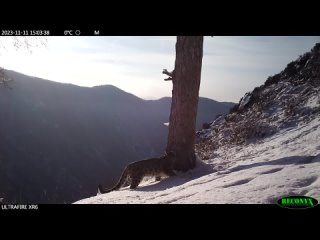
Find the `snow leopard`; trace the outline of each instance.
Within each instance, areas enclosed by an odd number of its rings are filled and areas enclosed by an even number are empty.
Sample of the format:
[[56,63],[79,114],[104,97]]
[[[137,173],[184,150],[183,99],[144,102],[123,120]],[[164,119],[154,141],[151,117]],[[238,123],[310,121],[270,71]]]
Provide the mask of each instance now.
[[116,190],[120,189],[125,183],[130,183],[130,189],[136,189],[140,183],[143,178],[147,176],[155,177],[157,181],[161,180],[161,176],[174,176],[176,175],[173,170],[175,155],[173,152],[170,152],[159,158],[152,158],[134,162],[127,165],[120,178],[116,185],[110,189],[103,188],[101,184],[98,185],[98,189],[100,193],[107,193]]

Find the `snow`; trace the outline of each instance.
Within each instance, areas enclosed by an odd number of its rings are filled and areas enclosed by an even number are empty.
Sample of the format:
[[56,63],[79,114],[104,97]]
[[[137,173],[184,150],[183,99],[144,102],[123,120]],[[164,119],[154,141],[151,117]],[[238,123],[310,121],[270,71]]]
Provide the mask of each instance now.
[[198,160],[196,168],[189,172],[157,182],[152,179],[144,182],[135,190],[131,190],[127,187],[108,193],[77,201],[76,204],[112,204],[143,203],[154,204],[179,203],[184,204],[207,203],[222,204],[235,203],[249,204],[256,203],[274,203],[279,197],[290,195],[304,195],[313,197],[320,201],[320,117],[318,116],[310,122],[306,123],[301,122],[292,128],[286,128],[267,138],[248,144],[229,146],[223,146],[216,150],[211,152],[211,158],[204,162]]
[[315,95],[311,97],[310,97],[307,102],[306,101],[305,107],[314,108],[319,106],[320,101],[320,97],[319,95]]

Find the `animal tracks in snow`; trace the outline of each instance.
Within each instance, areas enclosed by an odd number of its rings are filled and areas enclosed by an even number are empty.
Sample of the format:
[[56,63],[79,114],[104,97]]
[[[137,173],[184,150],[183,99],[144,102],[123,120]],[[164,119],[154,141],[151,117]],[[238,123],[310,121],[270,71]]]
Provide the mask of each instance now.
[[271,169],[268,170],[264,171],[263,171],[257,174],[263,175],[264,174],[269,174],[277,172],[282,170],[284,168],[275,168]]
[[234,186],[242,185],[248,183],[254,179],[255,178],[247,178],[245,179],[239,180],[229,184],[223,186],[221,187],[226,188]]
[[302,179],[297,180],[296,182],[292,184],[292,187],[296,187],[300,188],[302,187],[306,187],[314,183],[318,178],[317,176],[309,176],[311,177],[307,177]]

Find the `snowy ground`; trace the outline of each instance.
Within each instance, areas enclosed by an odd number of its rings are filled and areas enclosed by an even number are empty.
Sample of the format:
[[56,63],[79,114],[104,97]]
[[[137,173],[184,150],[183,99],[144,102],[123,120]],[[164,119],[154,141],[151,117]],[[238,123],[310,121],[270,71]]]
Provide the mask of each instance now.
[[196,168],[191,172],[157,182],[150,180],[144,182],[135,190],[129,190],[128,187],[106,194],[96,196],[75,202],[79,204],[146,203],[150,204],[163,203],[184,203],[188,204],[203,203],[221,203],[225,204],[232,203],[274,203],[279,197],[290,195],[305,195],[313,197],[320,201],[320,118],[318,117],[307,124],[301,122],[297,127],[283,129],[276,134],[257,142],[245,145],[230,147],[222,147],[211,153],[211,158],[205,162],[198,162]]

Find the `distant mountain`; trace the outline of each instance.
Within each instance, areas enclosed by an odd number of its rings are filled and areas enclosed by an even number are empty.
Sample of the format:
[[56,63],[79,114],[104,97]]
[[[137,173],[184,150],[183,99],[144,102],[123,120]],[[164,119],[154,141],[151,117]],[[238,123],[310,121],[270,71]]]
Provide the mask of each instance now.
[[[13,80],[12,89],[0,88],[0,140],[0,196],[8,203],[69,203],[93,195],[96,191],[98,183],[102,183],[106,186],[114,184],[126,163],[141,159],[160,155],[165,151],[168,129],[164,124],[169,118],[171,98],[164,98],[152,101],[146,101],[113,86],[108,85],[89,88],[67,84],[63,84],[28,76],[12,71],[6,71],[6,75]],[[226,113],[235,104],[229,103],[221,103],[208,99],[200,98],[196,128],[200,129],[203,123],[213,118],[218,114]]]
[[[218,102],[214,100],[207,98],[200,97],[199,101],[198,106],[197,118],[196,127],[198,130],[202,129],[203,124],[207,122],[212,120],[215,116],[222,114],[222,115],[227,113],[230,109],[236,105],[235,103],[227,102]],[[171,105],[171,98],[169,97],[165,97],[158,100],[149,100],[148,102],[157,113],[160,114],[159,117],[161,116],[161,119],[166,119],[166,121],[168,121]]]

